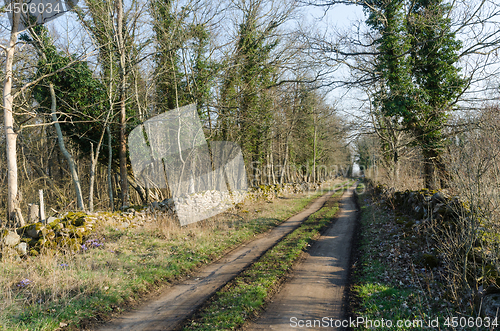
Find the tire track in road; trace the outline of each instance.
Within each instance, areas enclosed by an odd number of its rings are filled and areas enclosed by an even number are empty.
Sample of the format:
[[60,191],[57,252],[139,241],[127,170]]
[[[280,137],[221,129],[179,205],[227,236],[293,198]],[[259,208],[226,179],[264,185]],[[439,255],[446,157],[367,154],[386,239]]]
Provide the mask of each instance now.
[[139,331],[175,330],[183,320],[187,318],[204,302],[219,289],[276,244],[285,236],[295,229],[312,214],[321,208],[325,203],[337,190],[332,190],[312,202],[308,207],[265,234],[259,236],[254,240],[238,247],[219,260],[202,268],[189,279],[169,288],[155,300],[147,303],[135,310],[124,314],[96,329],[102,331],[114,331],[118,330]]
[[[340,328],[335,328],[335,321],[340,321],[344,318],[343,297],[347,283],[352,240],[357,218],[357,209],[354,199],[354,185],[342,197],[341,209],[338,218],[314,244],[308,251],[304,260],[294,268],[293,275],[289,281],[285,283],[258,319],[244,327],[244,331],[291,330],[303,329],[312,330],[344,330]],[[308,327],[308,320],[311,326]]]

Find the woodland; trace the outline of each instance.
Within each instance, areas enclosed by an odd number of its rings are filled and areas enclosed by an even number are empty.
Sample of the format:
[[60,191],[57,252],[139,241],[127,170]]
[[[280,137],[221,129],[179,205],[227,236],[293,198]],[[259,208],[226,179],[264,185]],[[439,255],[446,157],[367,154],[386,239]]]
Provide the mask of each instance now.
[[[64,1],[69,12],[50,23],[38,24],[35,18],[8,10],[23,0],[6,1],[0,20],[0,73],[3,83],[2,127],[0,137],[0,225],[4,234],[18,236],[12,247],[20,245],[20,235],[9,231],[46,216],[76,215],[120,211],[135,215],[136,210],[172,199],[172,191],[134,177],[127,140],[133,129],[158,115],[190,105],[196,109],[208,145],[223,141],[235,143],[241,148],[249,188],[267,193],[289,184],[311,187],[338,176],[363,178],[380,210],[377,229],[369,220],[366,226],[381,236],[382,227],[402,228],[400,235],[411,242],[410,230],[422,234],[421,247],[437,247],[424,269],[446,273],[445,285],[435,285],[467,313],[477,312],[487,287],[492,286],[500,294],[500,121],[499,113],[500,79],[500,3],[495,0],[117,0]],[[47,233],[64,232],[55,228],[34,228],[36,238],[42,247]],[[193,236],[187,227],[177,227],[179,243]],[[81,240],[70,253],[87,251],[87,245],[100,243]],[[170,231],[164,245],[173,245]],[[16,287],[7,282],[5,294]],[[207,252],[205,262],[218,255]],[[45,216],[37,209],[43,200]],[[94,283],[97,293],[103,281]],[[174,229],[168,218],[167,232]],[[235,230],[232,221],[225,231]]]
[[[71,6],[60,25],[39,24],[20,14],[4,15],[2,35],[4,89],[3,96],[3,132],[1,140],[0,204],[6,224],[23,225],[30,205],[39,202],[39,191],[44,189],[44,200],[50,213],[71,210],[115,210],[169,198],[168,190],[147,188],[134,178],[127,148],[127,137],[133,128],[158,114],[194,103],[208,141],[231,141],[241,145],[250,186],[319,181],[331,176],[351,174],[356,165],[364,175],[371,175],[395,188],[450,188],[472,180],[477,186],[485,176],[497,178],[496,150],[498,83],[499,7],[494,1],[390,0],[358,1],[305,1],[241,0],[214,3],[201,0],[175,1],[88,1]],[[330,18],[340,8],[356,8],[364,16],[338,28]]]

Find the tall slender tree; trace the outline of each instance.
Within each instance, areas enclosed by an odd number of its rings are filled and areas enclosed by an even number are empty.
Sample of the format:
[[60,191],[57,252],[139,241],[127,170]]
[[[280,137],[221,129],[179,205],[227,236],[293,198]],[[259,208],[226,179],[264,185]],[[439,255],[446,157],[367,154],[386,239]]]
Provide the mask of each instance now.
[[273,84],[273,67],[271,59],[272,52],[276,49],[279,40],[275,36],[279,24],[275,22],[267,22],[267,26],[258,20],[264,5],[262,1],[257,0],[241,3],[242,21],[239,25],[235,52],[227,67],[221,95],[219,122],[222,139],[235,139],[241,144],[245,158],[249,164],[248,169],[252,169],[251,177],[258,181],[259,166],[265,160],[266,150],[269,145],[265,143],[270,139],[271,111],[272,104],[268,90]]
[[[24,222],[20,213],[19,202],[18,178],[17,157],[17,150],[16,146],[17,134],[14,127],[14,118],[13,114],[14,98],[12,91],[13,87],[13,65],[18,35],[18,29],[20,22],[20,13],[13,12],[13,16],[10,37],[8,45],[3,47],[6,53],[5,66],[5,74],[3,94],[4,126],[4,131],[6,138],[7,161],[8,191],[7,201],[8,207],[7,219],[23,223]],[[11,2],[14,4],[20,3],[20,0]]]
[[188,32],[185,27],[184,20],[186,17],[186,12],[176,13],[173,7],[174,4],[172,0],[155,0],[150,3],[150,12],[153,19],[153,29],[155,33],[156,49],[155,59],[156,65],[155,79],[156,89],[156,99],[157,113],[188,104],[190,100],[186,100],[187,92],[182,83],[184,78],[184,74],[181,69],[181,50],[188,38]]
[[109,103],[114,109],[119,118],[117,131],[119,136],[115,140],[118,144],[118,154],[120,174],[120,186],[121,204],[123,208],[129,206],[129,178],[127,152],[127,135],[130,130],[129,121],[136,115],[136,111],[130,106],[132,98],[129,96],[133,93],[130,88],[134,70],[139,62],[139,50],[147,41],[141,43],[137,42],[136,34],[138,29],[139,17],[142,13],[137,0],[127,2],[127,9],[125,9],[123,0],[106,1],[86,0],[87,10],[79,9],[77,13],[80,21],[90,33],[98,49],[98,57],[103,81],[106,83]]

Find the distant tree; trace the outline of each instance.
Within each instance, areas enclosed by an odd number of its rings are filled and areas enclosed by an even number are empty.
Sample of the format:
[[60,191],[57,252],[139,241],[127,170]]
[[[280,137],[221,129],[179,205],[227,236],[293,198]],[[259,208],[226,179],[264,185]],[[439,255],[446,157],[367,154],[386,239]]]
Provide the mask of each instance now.
[[184,22],[187,18],[188,8],[183,8],[180,13],[176,13],[173,8],[174,1],[170,0],[155,0],[150,3],[150,13],[153,19],[152,23],[155,36],[156,51],[154,60],[156,65],[155,75],[156,97],[156,105],[158,109],[158,113],[188,104],[193,101],[189,99],[185,82],[185,74],[181,69],[182,63],[181,54],[181,50],[185,45],[189,36],[189,31]]

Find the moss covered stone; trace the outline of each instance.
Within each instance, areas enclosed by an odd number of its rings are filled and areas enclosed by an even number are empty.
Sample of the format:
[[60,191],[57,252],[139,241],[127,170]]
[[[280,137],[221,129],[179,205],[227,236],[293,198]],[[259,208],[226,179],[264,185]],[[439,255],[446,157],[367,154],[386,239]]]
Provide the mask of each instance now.
[[47,228],[45,227],[47,226],[40,222],[32,224],[16,229],[17,233],[22,236],[27,236],[31,238],[37,239],[43,236],[42,231]]

